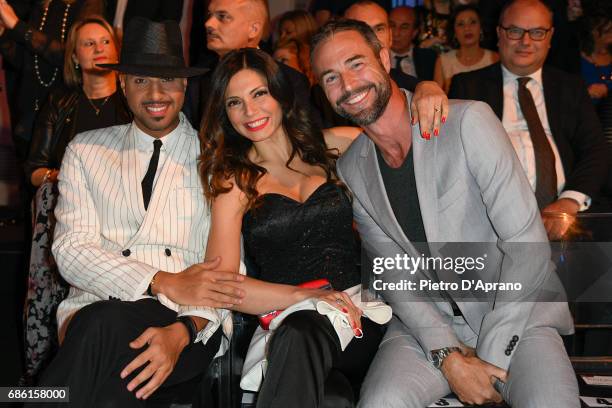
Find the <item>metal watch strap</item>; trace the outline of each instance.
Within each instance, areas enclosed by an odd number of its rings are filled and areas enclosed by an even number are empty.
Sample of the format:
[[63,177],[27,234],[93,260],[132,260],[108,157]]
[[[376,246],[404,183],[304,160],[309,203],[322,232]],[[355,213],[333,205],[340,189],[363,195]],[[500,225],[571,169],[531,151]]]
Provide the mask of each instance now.
[[431,352],[431,356],[434,367],[441,369],[442,364],[445,358],[449,356],[452,352],[460,352],[461,354],[461,349],[458,347],[447,347],[442,349],[432,350]]

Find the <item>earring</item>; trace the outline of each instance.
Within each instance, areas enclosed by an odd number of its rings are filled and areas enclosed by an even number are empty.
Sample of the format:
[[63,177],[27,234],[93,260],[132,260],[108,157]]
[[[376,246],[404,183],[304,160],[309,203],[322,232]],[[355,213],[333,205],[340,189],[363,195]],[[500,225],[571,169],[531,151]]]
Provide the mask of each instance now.
[[75,62],[75,69],[78,70],[80,69],[79,63],[77,62]]

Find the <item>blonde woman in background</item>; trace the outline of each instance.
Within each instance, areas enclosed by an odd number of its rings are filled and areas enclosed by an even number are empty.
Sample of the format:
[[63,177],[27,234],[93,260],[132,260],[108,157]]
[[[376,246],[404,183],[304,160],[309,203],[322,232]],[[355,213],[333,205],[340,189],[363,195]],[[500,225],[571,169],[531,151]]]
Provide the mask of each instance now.
[[37,376],[53,356],[58,344],[55,311],[68,292],[67,284],[60,277],[50,251],[55,221],[53,213],[58,194],[57,185],[57,176],[66,147],[76,134],[84,131],[130,122],[131,114],[123,95],[117,84],[116,72],[97,67],[98,63],[117,62],[118,46],[112,28],[103,18],[94,15],[74,23],[66,39],[63,79],[66,86],[59,86],[50,93],[47,103],[43,105],[35,122],[30,153],[25,167],[27,175],[33,187],[37,188],[35,199],[33,234],[25,312],[25,351],[24,384],[34,383]]

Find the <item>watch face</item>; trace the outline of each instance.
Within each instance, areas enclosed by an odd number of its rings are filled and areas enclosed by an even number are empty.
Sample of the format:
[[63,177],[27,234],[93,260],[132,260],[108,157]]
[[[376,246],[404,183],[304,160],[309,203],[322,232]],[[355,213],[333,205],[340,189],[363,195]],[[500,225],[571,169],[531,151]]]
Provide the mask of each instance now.
[[441,362],[440,357],[438,353],[433,353],[432,356],[432,361],[435,368],[440,368],[440,366]]

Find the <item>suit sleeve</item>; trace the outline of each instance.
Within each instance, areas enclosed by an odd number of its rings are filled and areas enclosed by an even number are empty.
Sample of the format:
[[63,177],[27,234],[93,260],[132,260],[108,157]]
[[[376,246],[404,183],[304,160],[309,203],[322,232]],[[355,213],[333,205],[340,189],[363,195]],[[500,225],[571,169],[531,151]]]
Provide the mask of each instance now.
[[[426,294],[409,291],[401,291],[386,290],[384,294],[384,299],[392,308],[394,313],[408,330],[417,340],[425,352],[448,347],[460,347],[460,342],[454,331],[433,301],[425,299]],[[353,197],[354,218],[361,238],[363,247],[370,258],[378,257],[395,258],[394,256],[405,253],[397,244],[388,237],[370,216],[359,201],[357,197]],[[405,278],[406,271],[386,270],[380,277],[385,282],[398,282]],[[338,176],[350,186],[342,174],[342,166],[338,165]]]
[[514,336],[521,337],[541,288],[554,272],[547,236],[543,226],[535,198],[512,146],[501,124],[489,107],[484,102],[472,102],[461,119],[461,140],[469,170],[478,186],[491,223],[499,238],[498,245],[503,255],[498,283],[521,283],[523,290],[517,292],[507,291],[497,291],[492,310],[484,316],[478,341],[477,352],[480,358],[503,369],[508,369],[512,350],[506,350],[507,345]]
[[33,172],[40,168],[51,166],[51,147],[53,143],[54,131],[54,127],[57,120],[57,107],[52,93],[48,98],[47,102],[39,113],[34,126],[30,150],[25,166],[25,171],[28,182],[31,182],[31,177]]
[[588,94],[586,87],[582,81],[576,81],[575,107],[576,111],[568,113],[576,116],[575,128],[567,130],[572,151],[575,159],[572,171],[567,174],[564,190],[570,190],[577,191],[591,197],[595,197],[599,194],[607,176],[608,164],[607,148],[600,121]]
[[465,79],[461,74],[457,74],[452,77],[450,86],[448,94],[448,99],[469,99],[465,91]]

